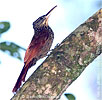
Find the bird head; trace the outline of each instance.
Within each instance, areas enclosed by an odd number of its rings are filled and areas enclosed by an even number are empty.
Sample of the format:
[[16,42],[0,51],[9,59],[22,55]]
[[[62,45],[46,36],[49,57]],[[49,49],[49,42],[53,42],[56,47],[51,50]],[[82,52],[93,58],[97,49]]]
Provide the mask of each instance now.
[[36,29],[34,28],[39,28],[44,26],[48,26],[48,19],[53,9],[57,7],[57,5],[53,7],[47,14],[40,17],[35,21],[33,23],[33,28]]

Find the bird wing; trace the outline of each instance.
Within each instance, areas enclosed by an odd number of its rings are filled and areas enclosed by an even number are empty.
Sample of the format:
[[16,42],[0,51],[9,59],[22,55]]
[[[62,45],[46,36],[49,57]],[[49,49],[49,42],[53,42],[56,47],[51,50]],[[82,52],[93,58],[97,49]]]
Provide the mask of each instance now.
[[[45,33],[41,35],[36,35],[38,36],[35,35],[32,40],[26,51],[24,59],[24,63],[25,63],[20,75],[12,91],[15,92],[17,91],[20,86],[23,80],[24,83],[26,75],[28,70],[31,66],[34,60],[34,58],[37,58],[39,54],[39,52],[43,46],[44,46],[48,39],[48,32],[47,34]],[[35,59],[35,61],[34,64],[36,61]]]
[[33,58],[36,58],[39,52],[39,51],[44,45],[45,44],[48,37],[48,34],[42,34],[44,35],[40,35],[38,36],[33,38],[29,46],[28,45],[28,49],[26,51],[24,59],[24,63],[27,65],[31,62]]

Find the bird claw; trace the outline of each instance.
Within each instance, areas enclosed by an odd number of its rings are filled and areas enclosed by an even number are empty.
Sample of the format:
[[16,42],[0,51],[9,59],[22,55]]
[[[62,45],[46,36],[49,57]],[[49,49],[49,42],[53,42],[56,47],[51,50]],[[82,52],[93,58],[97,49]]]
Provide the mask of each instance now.
[[[54,49],[52,49],[50,50],[49,51],[47,54],[48,57]],[[61,44],[57,43],[55,47],[56,48]]]
[[55,47],[56,48],[61,44],[57,43]]

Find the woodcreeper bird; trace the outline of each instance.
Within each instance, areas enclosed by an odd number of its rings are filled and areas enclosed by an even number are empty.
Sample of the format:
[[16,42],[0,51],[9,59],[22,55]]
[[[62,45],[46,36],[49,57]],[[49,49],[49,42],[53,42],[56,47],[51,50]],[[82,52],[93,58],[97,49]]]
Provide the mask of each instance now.
[[24,61],[24,66],[20,74],[20,76],[19,76],[17,81],[12,91],[12,92],[16,92],[20,87],[22,83],[22,80],[24,83],[26,75],[29,68],[30,68],[34,65],[36,64],[36,63],[39,59],[44,57],[47,56],[48,51],[49,51],[52,44],[54,38],[54,34],[52,30],[49,26],[48,23],[48,19],[50,15],[50,14],[54,8],[58,7],[56,6],[54,6],[47,14],[40,17],[35,21],[33,23],[33,28],[35,32],[35,33],[31,41],[31,42],[28,47],[25,54]]

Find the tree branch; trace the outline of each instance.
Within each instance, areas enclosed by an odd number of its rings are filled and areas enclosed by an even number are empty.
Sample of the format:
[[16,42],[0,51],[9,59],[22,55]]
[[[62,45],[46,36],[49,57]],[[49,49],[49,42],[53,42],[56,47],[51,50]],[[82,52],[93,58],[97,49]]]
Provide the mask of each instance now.
[[56,47],[47,58],[38,68],[25,83],[22,87],[16,94],[12,99],[13,100],[58,100],[62,94],[71,83],[78,78],[83,71],[97,56],[101,54],[102,50],[102,9],[101,9],[97,12],[84,23],[82,24],[74,31],[67,37],[63,40],[61,44]]

